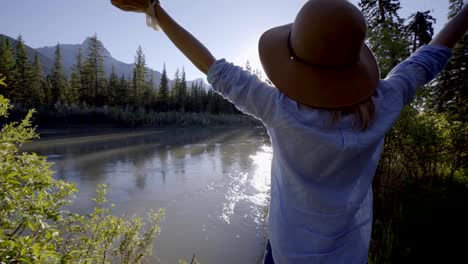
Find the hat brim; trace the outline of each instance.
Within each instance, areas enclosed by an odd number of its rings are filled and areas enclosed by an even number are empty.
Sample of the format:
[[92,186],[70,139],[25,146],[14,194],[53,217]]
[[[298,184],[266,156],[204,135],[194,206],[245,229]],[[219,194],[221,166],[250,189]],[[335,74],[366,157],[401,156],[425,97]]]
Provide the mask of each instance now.
[[266,74],[275,87],[289,97],[302,104],[317,108],[331,109],[351,106],[359,103],[369,98],[375,91],[378,85],[379,79],[379,69],[375,58],[370,49],[365,44],[363,46],[360,57],[356,64],[348,67],[330,68],[314,67],[299,61],[292,59],[288,47],[288,38],[293,24],[288,24],[282,26],[273,28],[265,32],[261,37],[259,43],[259,54],[262,65]]

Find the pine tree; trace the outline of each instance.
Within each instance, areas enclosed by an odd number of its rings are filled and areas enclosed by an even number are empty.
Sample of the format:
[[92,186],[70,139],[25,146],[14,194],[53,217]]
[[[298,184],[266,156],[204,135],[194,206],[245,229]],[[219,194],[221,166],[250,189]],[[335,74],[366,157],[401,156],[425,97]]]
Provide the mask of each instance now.
[[149,79],[146,84],[146,94],[145,98],[147,99],[146,105],[148,106],[152,106],[154,108],[156,105],[156,97],[157,93],[155,88],[154,79],[152,72],[149,72]]
[[73,70],[70,77],[69,88],[69,89],[67,97],[67,102],[70,104],[79,105],[80,103],[80,97],[79,92],[81,89],[81,79],[79,73],[75,70]]
[[196,100],[197,93],[196,88],[197,90],[197,84],[193,82],[192,81],[190,88],[187,93],[187,100],[186,104],[185,109],[187,112],[196,112],[195,109],[195,105],[194,101]]
[[124,106],[125,105],[129,103],[130,103],[129,100],[128,83],[126,79],[125,78],[124,74],[122,74],[117,87],[116,92],[115,103],[118,105]]
[[19,35],[17,39],[16,50],[16,59],[15,63],[16,67],[16,81],[17,79],[16,86],[16,94],[21,102],[26,106],[32,106],[32,102],[33,98],[31,98],[32,91],[31,90],[31,66],[28,60],[26,49],[21,35]]
[[66,101],[66,97],[68,93],[67,81],[65,75],[63,67],[61,53],[61,49],[59,44],[56,44],[54,66],[50,78],[50,96],[51,104],[55,104],[59,101],[63,102]]
[[154,79],[154,77],[152,73],[150,71],[149,75],[149,79],[148,77],[147,85],[146,86],[151,90],[155,90]]
[[412,49],[411,47],[412,52],[415,52],[417,48],[421,47],[422,45],[427,44],[431,41],[434,33],[433,25],[436,21],[436,19],[430,15],[430,11],[426,11],[424,12],[418,12],[412,15],[409,19],[410,22],[408,26],[406,26],[407,31],[409,31],[410,35],[410,39],[412,39]]
[[[437,79],[434,86],[430,98],[430,103],[433,109],[439,112],[448,112],[451,119],[467,122],[468,120],[468,70],[468,35],[466,34],[456,45],[453,49],[453,56]],[[463,5],[463,0],[449,0],[449,19],[459,12]]]
[[173,110],[178,110],[179,108],[179,104],[178,97],[180,93],[181,83],[180,71],[178,67],[174,75],[174,78],[172,88],[170,92],[170,109]]
[[164,64],[160,82],[157,96],[157,100],[158,106],[161,111],[165,111],[169,109],[167,109],[169,98],[169,93],[168,80],[166,68],[165,64]]
[[49,107],[53,105],[52,87],[52,79],[50,75],[49,74],[46,78],[42,88],[44,95],[44,104]]
[[16,71],[14,54],[12,46],[9,40],[5,38],[0,38],[0,77],[7,77],[4,81],[8,88],[2,88],[2,94],[6,97],[10,99],[14,99],[14,89],[16,85],[16,75],[17,77]]
[[[417,12],[411,15],[408,20],[408,25],[405,26],[405,30],[407,31],[408,35],[408,44],[410,47],[411,52],[415,52],[418,48],[424,45],[429,43],[432,39],[434,31],[433,26],[436,20],[430,15],[430,11],[423,12]],[[429,93],[428,85],[420,88],[416,97],[412,104],[412,106],[418,109],[423,109],[427,108],[427,97]]]
[[79,74],[78,75],[77,71],[73,70],[71,74],[70,81],[70,88],[68,98],[69,101],[67,102],[70,104],[76,104],[76,105],[80,103],[79,91],[81,88],[81,82]]
[[32,66],[31,75],[31,81],[30,86],[31,90],[31,94],[29,98],[34,99],[31,101],[31,105],[36,107],[45,104],[45,91],[43,90],[44,84],[44,75],[41,63],[39,57],[38,53],[36,52],[34,57],[34,61]]
[[204,110],[203,102],[205,94],[204,91],[203,84],[201,81],[197,83],[192,83],[192,86],[190,94],[191,100],[191,111],[196,112],[203,112]]
[[117,95],[118,88],[119,84],[119,79],[115,71],[115,67],[113,65],[112,68],[111,74],[109,80],[109,85],[108,92],[109,90],[108,96],[109,94],[109,98],[108,100],[110,105],[116,105],[118,100]]
[[[105,78],[101,80],[100,85],[101,89],[100,90],[100,104],[103,105],[108,105],[109,103],[109,89],[108,91],[109,85],[109,78]],[[104,77],[106,77],[105,74]]]
[[205,112],[206,110],[206,100],[207,94],[204,85],[202,81],[199,81],[198,85],[197,85],[199,97],[198,107],[200,112]]
[[86,101],[91,102],[91,96],[89,96],[91,93],[89,89],[89,87],[87,87],[86,79],[84,78],[86,74],[85,71],[83,64],[83,58],[82,51],[81,47],[80,47],[77,54],[75,58],[75,63],[73,66],[72,74],[73,80],[73,84],[71,84],[71,88],[77,95],[77,103],[81,103]]
[[359,4],[368,23],[368,40],[371,48],[379,64],[382,78],[386,76],[390,70],[409,55],[408,46],[408,40],[404,30],[403,20],[399,17],[398,12],[401,7],[399,0],[361,0]]
[[135,66],[133,74],[133,93],[132,95],[134,103],[137,107],[142,106],[145,102],[145,97],[144,99],[146,87],[146,66],[145,57],[141,46],[139,46],[136,54],[134,62]]
[[82,53],[81,48],[79,48],[75,63],[73,67],[70,79],[70,88],[69,103],[78,105],[81,101],[86,101],[84,97],[85,92],[83,90],[83,83],[82,74],[83,70],[82,63]]
[[104,65],[103,47],[102,43],[98,39],[96,33],[94,36],[89,38],[87,50],[86,54],[87,54],[83,69],[82,77],[84,81],[85,86],[87,89],[86,99],[91,103],[97,106],[103,104],[104,96],[104,82],[105,78]]
[[177,99],[179,104],[179,108],[178,110],[182,112],[185,112],[185,109],[187,101],[187,85],[185,69],[183,68],[182,67],[182,71],[180,83],[180,87],[178,92]]
[[217,95],[212,89],[210,89],[207,94],[206,98],[207,102],[206,107],[206,112],[213,114],[218,114],[219,112],[219,107]]

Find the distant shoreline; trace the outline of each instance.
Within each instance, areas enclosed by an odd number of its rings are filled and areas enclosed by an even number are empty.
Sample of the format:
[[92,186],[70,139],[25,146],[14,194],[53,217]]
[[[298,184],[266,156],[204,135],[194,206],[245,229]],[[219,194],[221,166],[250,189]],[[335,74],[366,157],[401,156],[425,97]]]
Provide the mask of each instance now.
[[135,133],[156,132],[162,130],[175,129],[173,130],[184,129],[194,129],[198,128],[223,129],[265,129],[264,126],[246,125],[241,125],[232,124],[228,125],[221,125],[203,126],[199,125],[183,126],[169,125],[158,127],[151,128],[139,127],[130,128],[120,127],[104,126],[100,127],[88,126],[80,126],[68,128],[52,127],[39,127],[35,130],[40,136],[41,139],[45,138],[56,139],[68,137],[73,136],[91,136],[131,133]]
[[[37,127],[38,131],[45,131],[42,133],[48,133],[55,130],[70,130],[75,131],[82,130],[86,131],[90,130],[97,131],[109,129],[149,129],[160,128],[183,127],[212,127],[223,126],[248,127],[263,126],[260,121],[251,116],[243,114],[228,114],[220,113],[220,114],[189,112],[180,112],[172,111],[166,112],[144,111],[140,112],[136,111],[126,111],[118,108],[104,109],[97,108],[90,111],[50,112],[39,111],[33,114],[33,125]],[[14,109],[10,114],[8,121],[19,121],[27,114],[26,110],[20,109]]]

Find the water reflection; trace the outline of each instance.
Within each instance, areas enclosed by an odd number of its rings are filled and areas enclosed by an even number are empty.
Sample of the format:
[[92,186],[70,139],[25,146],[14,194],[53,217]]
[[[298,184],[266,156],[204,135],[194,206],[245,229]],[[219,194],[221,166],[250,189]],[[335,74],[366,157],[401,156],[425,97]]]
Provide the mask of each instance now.
[[92,136],[76,136],[57,138],[47,138],[25,146],[23,151],[34,151],[42,155],[47,155],[49,160],[55,162],[54,168],[57,178],[76,182],[80,192],[76,201],[71,210],[83,213],[89,212],[93,205],[89,198],[94,195],[97,183],[107,183],[111,185],[109,196],[111,202],[116,204],[116,214],[142,215],[149,209],[166,207],[166,218],[161,227],[162,231],[160,239],[155,243],[155,251],[161,263],[176,263],[179,258],[189,258],[194,252],[202,263],[255,263],[261,254],[264,240],[264,208],[267,203],[270,176],[271,149],[266,132],[261,129],[213,129],[176,129],[121,132]]

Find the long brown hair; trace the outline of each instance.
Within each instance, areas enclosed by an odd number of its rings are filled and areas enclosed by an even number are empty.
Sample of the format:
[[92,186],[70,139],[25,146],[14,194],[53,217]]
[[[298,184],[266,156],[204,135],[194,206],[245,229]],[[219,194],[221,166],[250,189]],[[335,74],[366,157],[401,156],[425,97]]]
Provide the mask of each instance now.
[[343,119],[344,116],[349,115],[353,115],[353,124],[355,129],[359,129],[363,131],[367,130],[370,125],[375,117],[375,106],[370,96],[368,99],[360,103],[353,106],[337,109],[329,110],[331,115],[331,120],[332,124],[335,124]]

